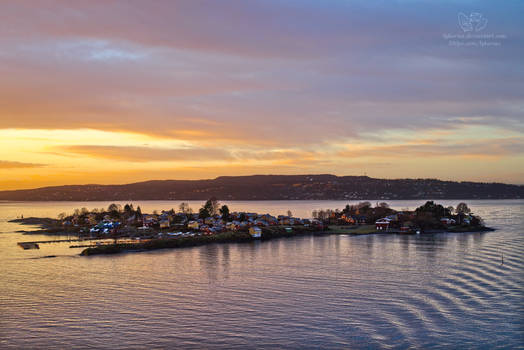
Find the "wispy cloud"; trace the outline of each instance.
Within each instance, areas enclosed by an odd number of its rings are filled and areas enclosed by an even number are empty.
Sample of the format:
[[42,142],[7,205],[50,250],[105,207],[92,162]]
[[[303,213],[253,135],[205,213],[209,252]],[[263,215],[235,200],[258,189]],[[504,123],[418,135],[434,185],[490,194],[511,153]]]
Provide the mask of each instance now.
[[370,157],[391,158],[414,157],[479,157],[481,158],[494,157],[520,156],[524,155],[524,139],[520,138],[510,138],[506,139],[488,139],[466,140],[460,142],[445,140],[417,140],[404,144],[372,145],[363,145],[349,146],[344,150],[337,152],[338,156],[350,158]]
[[47,165],[45,164],[28,163],[13,161],[8,161],[0,160],[0,169],[6,169],[27,168],[35,168],[44,167]]
[[229,152],[217,149],[194,148],[178,149],[174,149],[132,146],[107,146],[85,145],[74,145],[70,146],[55,147],[55,151],[60,152],[91,157],[137,162],[172,161],[221,161],[233,159]]

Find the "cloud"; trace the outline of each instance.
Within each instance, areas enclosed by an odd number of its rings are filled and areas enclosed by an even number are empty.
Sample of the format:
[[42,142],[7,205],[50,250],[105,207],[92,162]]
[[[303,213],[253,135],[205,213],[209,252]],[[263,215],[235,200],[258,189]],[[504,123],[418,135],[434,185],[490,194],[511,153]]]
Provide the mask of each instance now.
[[[31,161],[49,164],[64,160],[80,173],[94,173],[73,161],[75,157],[136,162],[201,162],[207,170],[211,162],[239,163],[255,172],[331,171],[343,174],[367,165],[360,153],[373,157],[377,164],[397,164],[410,158],[422,161],[440,156],[508,158],[504,166],[493,167],[492,173],[515,173],[512,168],[523,169],[516,161],[524,134],[524,40],[521,15],[524,5],[519,2],[495,3],[487,0],[475,2],[475,10],[489,20],[484,33],[506,35],[500,47],[451,47],[442,35],[462,32],[456,14],[470,11],[468,2],[382,2],[331,0],[327,1],[263,0],[139,1],[74,1],[44,0],[36,2],[13,1],[0,3],[0,129],[67,130],[74,136],[87,129],[117,133],[134,133],[153,140],[146,147],[112,136],[99,143],[89,138],[34,142],[31,147],[38,153]],[[433,144],[415,143],[413,133],[437,141]],[[40,153],[50,150],[69,156],[47,159]],[[476,169],[473,162],[460,170]],[[482,129],[481,135],[463,131]],[[360,145],[341,150],[338,145]],[[227,170],[217,167],[215,176]],[[447,137],[430,136],[448,132]],[[126,164],[131,168],[140,164]]]
[[[50,1],[35,3],[12,2],[0,5],[2,29],[0,33],[0,107],[0,127],[89,128],[132,131],[193,140],[196,131],[206,135],[205,140],[242,143],[249,132],[253,142],[287,146],[309,144],[358,136],[370,130],[448,128],[470,123],[523,130],[522,103],[524,96],[524,72],[520,58],[524,53],[523,39],[520,31],[519,4],[494,5],[487,1],[478,2],[477,9],[489,18],[491,30],[509,36],[501,48],[458,48],[448,46],[442,34],[459,30],[456,13],[465,9],[460,3],[407,3],[377,6],[364,2],[332,1],[325,5],[310,1],[156,1],[154,6],[140,1],[100,3]],[[215,121],[218,125],[195,123],[191,120]]]
[[8,161],[0,160],[0,169],[5,169],[26,168],[36,168],[48,166],[45,164],[29,163],[13,161]]
[[519,156],[524,155],[524,140],[520,138],[510,138],[506,139],[480,139],[472,141],[467,141],[455,142],[447,140],[416,140],[406,144],[381,145],[348,147],[348,149],[338,152],[338,156],[349,158],[372,157],[387,157],[392,158],[415,157],[479,157],[483,158],[490,157],[496,157]]
[[227,151],[216,149],[197,148],[175,149],[133,146],[106,146],[84,145],[73,145],[69,146],[54,147],[56,151],[66,153],[98,158],[137,162],[175,161],[217,161],[231,160],[232,156]]

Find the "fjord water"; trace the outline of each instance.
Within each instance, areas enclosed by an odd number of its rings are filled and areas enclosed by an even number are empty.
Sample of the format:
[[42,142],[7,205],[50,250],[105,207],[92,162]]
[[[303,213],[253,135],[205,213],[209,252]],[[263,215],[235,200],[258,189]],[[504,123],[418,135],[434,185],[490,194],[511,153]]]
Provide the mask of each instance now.
[[[484,233],[448,233],[429,235],[307,236],[241,244],[228,244],[107,256],[79,257],[80,249],[70,249],[68,244],[45,244],[38,250],[24,251],[16,246],[16,242],[44,239],[49,236],[28,236],[14,231],[25,228],[6,221],[19,216],[53,216],[80,207],[106,207],[110,203],[46,202],[0,202],[0,348],[106,348],[110,349],[137,348],[321,348],[524,348],[524,200],[509,201],[467,201],[475,213],[481,215],[497,231]],[[345,201],[261,201],[257,202],[229,202],[231,209],[283,214],[289,209],[297,216],[308,217],[313,209],[344,207]],[[149,201],[139,203],[144,211],[177,207],[179,202]],[[391,206],[398,209],[418,207],[423,201],[390,201]],[[456,205],[459,201],[441,201],[447,205]],[[195,209],[202,202],[190,202]]]

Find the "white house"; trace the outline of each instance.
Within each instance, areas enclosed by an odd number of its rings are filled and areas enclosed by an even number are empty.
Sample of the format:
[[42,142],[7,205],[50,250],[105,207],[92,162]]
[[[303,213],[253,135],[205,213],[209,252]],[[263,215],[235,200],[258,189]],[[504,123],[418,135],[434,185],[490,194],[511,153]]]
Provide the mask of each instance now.
[[262,231],[260,227],[254,226],[252,227],[250,227],[249,232],[253,238],[260,238],[262,233]]

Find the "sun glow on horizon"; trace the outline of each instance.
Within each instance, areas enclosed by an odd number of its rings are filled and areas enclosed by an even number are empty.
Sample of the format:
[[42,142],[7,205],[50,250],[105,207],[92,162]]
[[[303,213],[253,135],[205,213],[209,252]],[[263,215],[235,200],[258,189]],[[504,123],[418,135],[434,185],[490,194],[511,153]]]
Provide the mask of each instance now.
[[125,183],[154,179],[198,179],[229,175],[276,174],[304,174],[367,175],[380,178],[433,178],[493,182],[524,183],[524,83],[520,18],[502,15],[522,12],[521,5],[481,3],[492,31],[506,34],[503,45],[490,47],[452,47],[438,33],[462,33],[456,14],[464,9],[461,3],[429,4],[385,4],[370,7],[368,2],[290,3],[270,0],[262,2],[176,2],[160,0],[154,7],[146,2],[115,1],[108,4],[87,1],[71,2],[7,2],[0,4],[0,20],[6,30],[0,32],[0,190],[41,187],[51,185],[97,183]]

